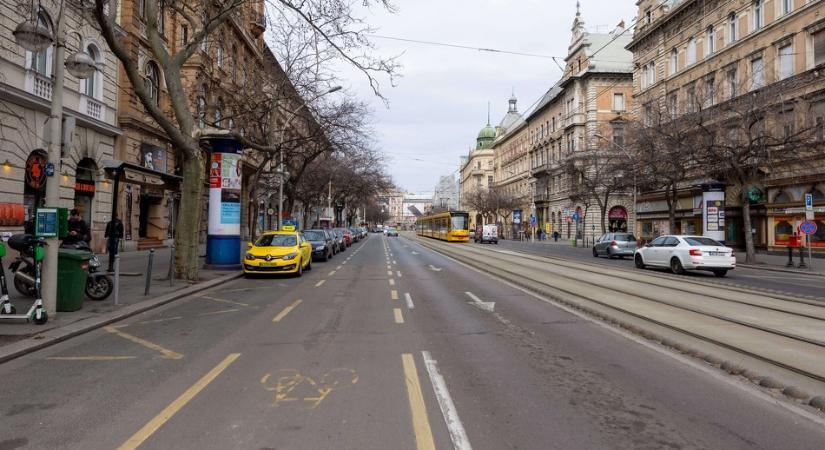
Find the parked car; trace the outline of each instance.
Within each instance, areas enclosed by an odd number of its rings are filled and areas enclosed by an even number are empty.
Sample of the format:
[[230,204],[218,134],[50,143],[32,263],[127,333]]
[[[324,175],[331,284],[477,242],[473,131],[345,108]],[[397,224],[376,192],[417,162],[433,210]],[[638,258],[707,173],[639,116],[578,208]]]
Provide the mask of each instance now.
[[346,250],[346,243],[343,232],[338,229],[332,229],[328,230],[333,236],[336,246],[336,253],[342,252]]
[[352,233],[349,229],[345,228],[335,228],[343,234],[344,242],[346,246],[347,247],[351,246],[354,242],[352,235]]
[[732,249],[710,238],[699,236],[667,235],[658,237],[643,247],[636,250],[634,257],[635,266],[640,269],[648,267],[660,267],[669,268],[674,274],[681,274],[688,270],[705,270],[713,272],[717,277],[724,277],[729,270],[735,269],[736,264],[735,253]]
[[303,233],[305,238],[312,246],[312,257],[315,259],[326,262],[333,257],[335,244],[332,236],[328,230],[318,229],[314,229],[312,230],[305,230]]
[[291,273],[301,276],[304,270],[311,270],[312,248],[300,232],[273,231],[262,234],[254,243],[249,241],[243,263],[243,271],[245,275],[283,273]]
[[613,232],[606,233],[597,239],[592,248],[593,257],[604,255],[609,258],[629,256],[633,256],[637,248],[637,242],[636,238],[633,234],[624,232]]
[[356,227],[352,227],[348,228],[352,234],[353,238],[355,242],[359,242],[362,238],[362,236],[358,228]]
[[489,243],[498,244],[498,234],[497,225],[493,224],[486,224],[482,226],[480,234],[476,233],[475,242],[485,243]]
[[389,237],[398,237],[398,232],[396,228],[395,228],[390,227],[386,229],[386,235]]

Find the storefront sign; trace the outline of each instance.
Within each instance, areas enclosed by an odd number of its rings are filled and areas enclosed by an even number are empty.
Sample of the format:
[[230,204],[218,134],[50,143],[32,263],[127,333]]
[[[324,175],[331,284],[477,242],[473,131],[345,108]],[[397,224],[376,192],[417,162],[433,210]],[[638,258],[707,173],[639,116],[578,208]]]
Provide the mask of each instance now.
[[619,206],[615,206],[609,210],[608,217],[610,219],[627,219],[627,210],[623,207]]
[[166,151],[162,148],[146,143],[141,143],[141,158],[140,165],[148,169],[161,172],[166,172]]
[[26,184],[33,190],[39,190],[45,187],[46,178],[45,167],[47,161],[47,157],[39,151],[34,151],[29,156],[26,162],[25,179]]
[[85,180],[76,180],[75,187],[75,191],[79,193],[83,193],[93,195],[95,192],[95,186],[94,182],[92,182]]
[[521,224],[521,210],[514,210],[513,213],[513,224]]
[[722,242],[725,240],[725,185],[720,183],[702,184],[703,192],[703,204],[704,208],[703,217],[703,235]]

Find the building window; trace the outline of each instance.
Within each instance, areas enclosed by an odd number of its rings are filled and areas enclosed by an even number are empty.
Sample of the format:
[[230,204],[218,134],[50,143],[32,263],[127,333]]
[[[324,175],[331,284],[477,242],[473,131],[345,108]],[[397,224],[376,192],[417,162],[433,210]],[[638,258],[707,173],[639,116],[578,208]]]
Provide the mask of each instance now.
[[818,31],[813,34],[814,62],[815,66],[825,63],[825,29],[823,29]]
[[778,75],[779,79],[784,79],[789,77],[793,75],[794,71],[793,64],[793,60],[792,45],[789,43],[780,47],[778,51],[779,56],[779,60]]
[[216,58],[217,64],[219,68],[223,68],[224,66],[224,45],[222,41],[218,41],[218,46],[216,52]]
[[728,71],[726,76],[727,78],[728,98],[731,99],[735,98],[737,96],[738,92],[737,72],[735,68]]
[[728,42],[733,43],[737,41],[738,37],[737,20],[738,20],[735,11],[728,16]]
[[760,29],[764,24],[764,0],[755,0],[753,3],[753,26],[754,30]]
[[188,26],[184,24],[184,25],[181,26],[181,45],[184,46],[188,43],[189,38],[188,33]]
[[[100,70],[96,70],[91,76],[83,81],[84,85],[84,94],[91,98],[98,98],[97,92],[99,84],[101,81],[101,74]],[[87,45],[86,52],[96,63],[100,64],[100,53],[94,45]]]
[[651,85],[656,83],[656,71],[655,62],[651,61],[649,65],[649,80]]
[[783,15],[788,14],[792,11],[793,7],[793,0],[781,0],[781,7],[782,11],[781,11]]
[[490,187],[493,185],[493,176],[488,176],[487,179],[487,186]]
[[232,54],[230,55],[231,61],[230,60],[231,68],[231,72],[232,80],[236,82],[237,70],[237,65],[238,52],[237,47],[234,43],[232,46]]
[[159,74],[157,67],[154,62],[148,62],[145,67],[145,87],[149,97],[155,105],[159,104],[160,91]]
[[145,0],[137,0],[138,17],[145,18]]
[[[42,75],[50,76],[51,66],[52,50],[53,46],[50,46],[45,49],[32,54],[32,63],[31,68],[36,72]],[[37,14],[37,20],[38,24],[44,26],[51,31],[52,29],[50,17],[42,10]]]
[[158,11],[157,24],[157,28],[159,32],[160,36],[164,36],[165,30],[165,19],[164,8],[165,10],[164,0],[159,0],[157,4]]
[[647,9],[645,13],[645,18],[646,24],[650,24],[652,21],[652,14],[650,9]]
[[707,54],[710,55],[716,52],[716,36],[715,29],[712,25],[707,28],[706,34],[707,44]]
[[692,86],[687,87],[686,91],[687,99],[687,113],[693,113],[697,111],[698,107],[696,93],[695,89],[695,85],[690,85]]
[[696,62],[696,43],[694,38],[690,38],[687,43],[686,50],[686,65],[689,66]]
[[618,126],[614,127],[612,132],[613,144],[619,147],[619,148],[623,148],[625,143],[624,136],[624,128]]
[[670,57],[670,74],[674,74],[677,73],[678,69],[678,51],[675,47],[671,50]]
[[751,73],[752,89],[758,89],[764,86],[764,63],[762,57],[758,57],[751,60]]
[[613,98],[613,110],[616,111],[623,111],[625,110],[624,99],[624,95],[621,93],[614,93]]
[[711,106],[715,104],[716,100],[717,89],[716,88],[715,77],[712,75],[707,77],[705,81],[706,93],[707,93],[706,100],[706,105]]
[[675,120],[678,116],[678,92],[673,92],[668,94],[667,101],[667,107],[670,119]]
[[[209,45],[208,38],[208,34],[203,34],[201,42],[201,51],[208,52]],[[202,14],[202,27],[205,29],[208,25],[210,20],[209,19],[207,12],[204,11]]]
[[644,105],[644,125],[647,126],[652,126],[653,122],[653,109],[651,104],[648,104]]

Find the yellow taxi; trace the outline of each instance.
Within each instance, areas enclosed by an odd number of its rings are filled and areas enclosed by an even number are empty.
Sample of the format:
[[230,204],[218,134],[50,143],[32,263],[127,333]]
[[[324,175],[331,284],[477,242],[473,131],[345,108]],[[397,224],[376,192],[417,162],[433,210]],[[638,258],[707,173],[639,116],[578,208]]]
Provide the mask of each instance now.
[[295,274],[300,277],[304,270],[311,270],[311,260],[312,246],[303,236],[301,232],[287,231],[270,231],[263,234],[253,243],[249,241],[243,263],[243,270],[245,275],[256,274],[273,274],[278,273]]

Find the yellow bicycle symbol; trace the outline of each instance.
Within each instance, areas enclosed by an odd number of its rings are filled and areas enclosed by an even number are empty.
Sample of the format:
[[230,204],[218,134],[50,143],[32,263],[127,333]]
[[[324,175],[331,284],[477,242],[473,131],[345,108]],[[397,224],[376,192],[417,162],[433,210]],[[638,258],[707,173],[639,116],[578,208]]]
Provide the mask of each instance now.
[[359,377],[353,369],[337,368],[326,373],[321,377],[319,382],[293,369],[281,369],[273,375],[268,373],[261,378],[260,383],[265,390],[276,393],[272,405],[277,407],[280,403],[298,401],[305,402],[309,405],[309,409],[315,409],[333,390],[357,384]]

